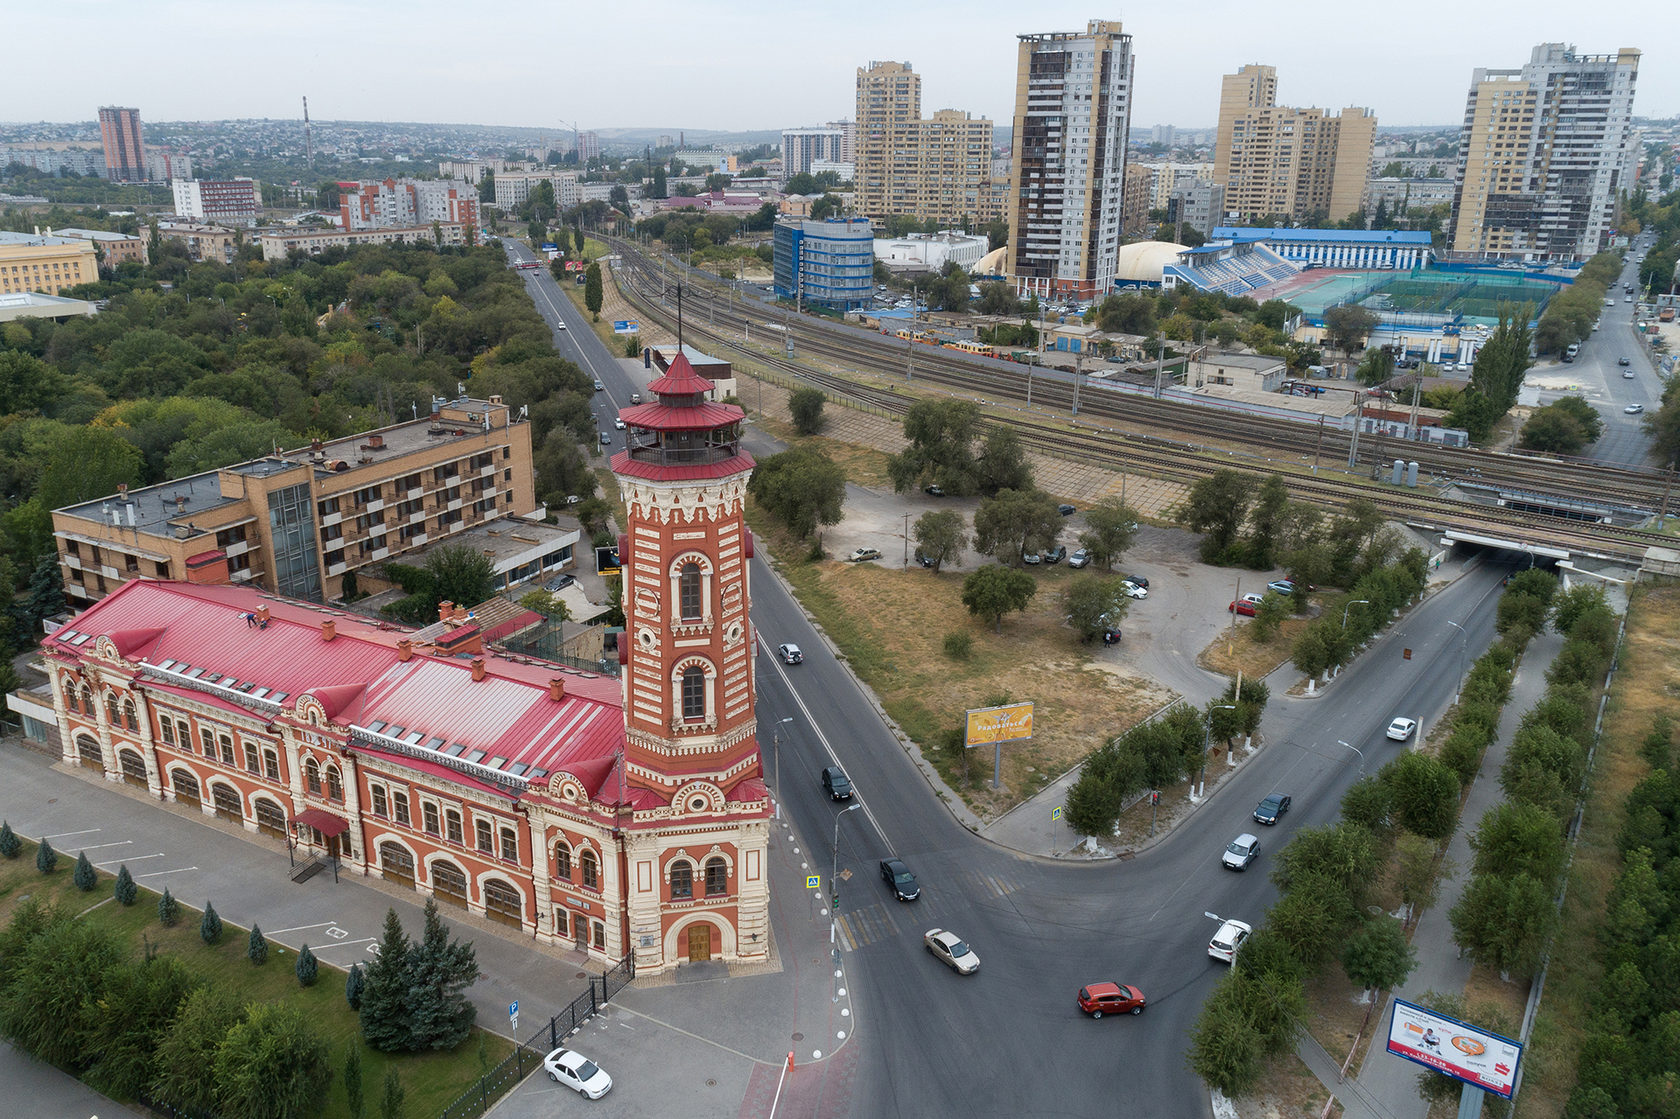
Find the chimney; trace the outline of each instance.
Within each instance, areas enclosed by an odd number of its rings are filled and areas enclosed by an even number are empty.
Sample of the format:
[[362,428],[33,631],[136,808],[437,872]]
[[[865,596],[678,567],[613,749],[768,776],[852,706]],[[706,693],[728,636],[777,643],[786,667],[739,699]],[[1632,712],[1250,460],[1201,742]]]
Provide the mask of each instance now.
[[176,505],[177,514],[184,513],[188,498],[184,495],[176,494],[172,497]]
[[404,638],[398,642],[398,653],[399,661],[406,662],[412,658],[413,652],[413,643],[410,639]]
[[485,674],[485,661],[483,657],[476,657],[471,661],[472,671],[472,677],[475,682],[483,679]]
[[119,501],[127,501],[128,497],[128,487],[126,483],[119,483],[117,487]]
[[384,445],[383,435],[379,434],[373,434],[368,437],[367,447],[371,449],[382,449]]
[[266,624],[270,619],[270,611],[268,606],[265,604],[258,607],[256,614],[258,621]]
[[551,700],[558,702],[563,701],[565,694],[565,684],[563,679],[558,677],[550,678],[549,685],[549,692]]
[[333,640],[336,636],[336,622],[332,619],[325,619],[321,625],[321,631],[323,640],[329,642]]
[[438,606],[438,614],[440,622],[447,622],[451,620],[454,607],[454,603],[446,600],[440,602]]

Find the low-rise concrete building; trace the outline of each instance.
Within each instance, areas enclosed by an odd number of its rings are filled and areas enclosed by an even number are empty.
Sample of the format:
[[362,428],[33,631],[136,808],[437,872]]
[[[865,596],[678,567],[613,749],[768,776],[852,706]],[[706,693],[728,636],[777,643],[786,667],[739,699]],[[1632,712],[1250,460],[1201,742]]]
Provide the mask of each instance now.
[[439,223],[424,226],[357,231],[327,230],[313,231],[303,230],[259,233],[256,238],[265,260],[283,259],[294,250],[316,256],[330,248],[344,248],[368,244],[418,244],[431,242],[441,247],[462,246],[470,243],[471,230],[461,223]]
[[242,236],[240,232],[226,227],[188,222],[159,221],[156,226],[161,239],[180,241],[186,246],[189,258],[195,261],[212,261],[225,264],[233,263]]
[[56,295],[63,289],[98,280],[98,259],[92,242],[72,237],[0,231],[0,294],[32,292]]
[[147,242],[144,237],[117,232],[79,228],[62,228],[48,231],[57,236],[88,241],[94,245],[102,267],[108,270],[121,263],[132,262],[144,265],[149,263]]

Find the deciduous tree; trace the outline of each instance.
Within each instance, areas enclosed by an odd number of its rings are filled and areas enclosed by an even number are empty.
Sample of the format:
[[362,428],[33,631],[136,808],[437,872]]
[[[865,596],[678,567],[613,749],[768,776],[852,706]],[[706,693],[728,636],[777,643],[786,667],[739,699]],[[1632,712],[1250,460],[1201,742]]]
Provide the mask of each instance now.
[[820,526],[838,523],[842,515],[845,490],[844,471],[816,446],[805,443],[760,461],[749,482],[749,492],[755,500],[801,538],[809,538]]
[[1062,522],[1054,497],[1037,490],[1005,490],[982,501],[974,517],[975,549],[1012,566],[1020,566],[1024,552],[1040,552],[1052,545],[1060,531]]
[[230,1029],[215,1054],[214,1071],[221,1113],[257,1119],[301,1119],[319,1114],[325,1102],[332,1075],[327,1046],[310,1028],[301,1011],[288,1004],[256,1002],[249,1007],[246,1017]]
[[962,515],[954,510],[931,510],[918,518],[913,528],[917,554],[931,561],[933,570],[938,573],[944,563],[959,555],[969,542]]
[[1402,923],[1386,916],[1378,916],[1366,922],[1344,945],[1340,958],[1344,969],[1350,979],[1368,989],[1377,990],[1392,989],[1402,983],[1416,965],[1416,953],[1408,941]]
[[1111,572],[1115,564],[1133,543],[1137,529],[1137,512],[1117,497],[1106,497],[1096,502],[1085,511],[1086,530],[1078,536],[1078,542],[1087,552],[1092,563]]
[[1246,476],[1232,470],[1219,470],[1193,484],[1180,520],[1193,531],[1204,534],[1201,550],[1203,560],[1210,562],[1223,562],[1231,553],[1247,515],[1252,493],[1252,484]]
[[1102,635],[1106,629],[1118,628],[1126,613],[1130,600],[1123,591],[1121,578],[1082,574],[1073,579],[1062,592],[1061,604],[1068,621],[1082,642],[1088,642]]
[[794,427],[800,434],[808,436],[818,434],[824,425],[824,417],[823,413],[826,397],[821,389],[813,387],[806,387],[795,390],[789,397],[789,407]]
[[967,576],[964,581],[961,600],[971,614],[993,625],[996,631],[1001,632],[1002,618],[1009,613],[1024,610],[1037,589],[1036,580],[1027,572],[997,564],[988,564]]

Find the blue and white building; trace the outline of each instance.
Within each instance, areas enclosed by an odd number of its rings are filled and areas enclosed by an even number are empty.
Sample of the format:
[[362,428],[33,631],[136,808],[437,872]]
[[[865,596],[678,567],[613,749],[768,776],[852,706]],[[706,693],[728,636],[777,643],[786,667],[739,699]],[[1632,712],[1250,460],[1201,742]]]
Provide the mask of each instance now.
[[778,296],[838,310],[853,310],[870,304],[873,285],[874,245],[872,224],[864,217],[815,220],[786,220],[778,222],[773,231],[773,260],[774,290]]
[[1283,259],[1299,264],[1325,268],[1371,270],[1408,270],[1427,267],[1433,259],[1431,233],[1424,231],[1218,227],[1211,232],[1210,241],[1237,244],[1263,244]]

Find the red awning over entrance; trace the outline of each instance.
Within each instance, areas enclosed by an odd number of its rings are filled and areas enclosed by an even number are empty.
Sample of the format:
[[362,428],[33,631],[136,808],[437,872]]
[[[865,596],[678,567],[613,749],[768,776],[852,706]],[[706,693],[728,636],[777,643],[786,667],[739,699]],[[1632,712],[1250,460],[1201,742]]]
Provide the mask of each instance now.
[[346,820],[325,811],[311,808],[298,813],[294,820],[295,824],[306,825],[313,828],[329,838],[340,834],[348,830],[349,825]]

